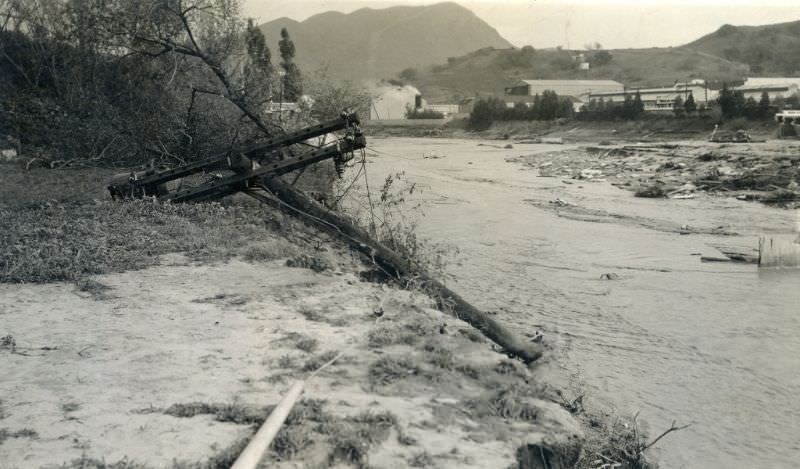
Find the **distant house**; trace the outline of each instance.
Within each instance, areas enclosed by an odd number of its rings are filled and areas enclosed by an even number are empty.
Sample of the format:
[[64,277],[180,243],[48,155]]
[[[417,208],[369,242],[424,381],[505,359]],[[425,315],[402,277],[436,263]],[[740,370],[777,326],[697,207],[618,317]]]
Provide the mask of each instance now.
[[417,88],[407,85],[405,86],[382,87],[376,90],[375,94],[370,107],[369,120],[389,120],[406,119],[407,109],[420,109],[425,106],[425,102]]
[[540,95],[546,90],[550,90],[561,96],[566,96],[579,97],[590,93],[601,92],[624,92],[624,85],[618,82],[611,80],[522,80],[521,82],[511,87],[504,88],[507,101],[519,101],[521,97]]
[[633,97],[638,92],[644,105],[644,110],[648,112],[661,111],[669,112],[673,111],[675,99],[679,96],[684,103],[691,94],[697,106],[706,105],[717,98],[718,91],[708,89],[704,81],[700,80],[694,80],[690,82],[680,82],[671,87],[645,88],[627,89],[623,91],[607,92],[593,92],[584,97],[583,102],[587,103],[593,100],[620,104],[624,102],[627,96]]

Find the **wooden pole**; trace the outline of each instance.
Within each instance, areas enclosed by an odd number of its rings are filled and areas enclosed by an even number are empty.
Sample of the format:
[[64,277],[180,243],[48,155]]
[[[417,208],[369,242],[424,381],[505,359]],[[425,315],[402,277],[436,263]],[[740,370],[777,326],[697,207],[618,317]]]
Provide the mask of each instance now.
[[[476,308],[442,283],[416,268],[401,256],[370,236],[367,232],[354,224],[351,220],[324,207],[279,178],[270,178],[263,181],[266,189],[305,220],[314,219],[325,229],[338,235],[353,248],[371,259],[382,269],[398,279],[412,276],[420,282],[420,289],[431,295],[437,302],[439,308],[454,315],[470,324],[499,346],[510,356],[518,358],[527,363],[537,360],[542,354],[542,346],[536,343],[521,340],[490,316]],[[273,199],[259,193],[247,192],[251,196],[269,203],[274,203]]]
[[272,412],[257,432],[231,467],[231,469],[255,469],[278,432],[295,404],[303,392],[304,381],[297,381],[292,386],[284,397]]

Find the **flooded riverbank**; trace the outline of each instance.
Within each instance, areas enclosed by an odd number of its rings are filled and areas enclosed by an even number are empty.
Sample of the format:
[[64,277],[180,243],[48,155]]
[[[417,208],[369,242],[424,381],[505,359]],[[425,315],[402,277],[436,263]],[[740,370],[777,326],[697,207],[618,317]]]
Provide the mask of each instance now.
[[[640,199],[605,182],[577,181],[567,185],[557,178],[541,178],[536,171],[505,159],[565,148],[560,146],[514,144],[512,150],[479,145],[476,140],[394,138],[371,140],[369,178],[377,182],[389,173],[405,171],[407,180],[417,184],[421,234],[456,245],[461,253],[450,267],[454,287],[477,306],[498,312],[498,318],[528,334],[543,330],[566,377],[577,373],[586,386],[587,398],[630,415],[638,412],[655,436],[674,420],[693,425],[660,441],[656,455],[663,468],[791,467],[800,448],[799,407],[793,398],[800,390],[800,319],[793,313],[800,301],[799,272],[761,272],[755,265],[700,263],[700,255],[719,255],[719,247],[754,249],[759,234],[792,236],[798,222],[798,213],[729,198],[702,196],[692,199]],[[572,216],[552,201],[562,200],[594,216]],[[602,279],[603,274],[613,274],[614,280]]]

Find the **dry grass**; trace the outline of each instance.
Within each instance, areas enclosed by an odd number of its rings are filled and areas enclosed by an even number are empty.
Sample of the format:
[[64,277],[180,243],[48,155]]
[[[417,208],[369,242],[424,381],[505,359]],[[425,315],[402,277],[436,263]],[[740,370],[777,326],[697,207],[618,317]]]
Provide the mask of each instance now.
[[[318,340],[308,335],[297,332],[290,332],[276,342],[286,343],[306,353],[312,353],[317,349],[319,344]],[[290,366],[280,366],[286,368]]]
[[87,278],[81,278],[76,281],[76,286],[79,291],[89,294],[93,299],[102,300],[109,298],[111,296],[109,292],[112,288],[100,282]]
[[367,343],[370,348],[380,348],[396,344],[413,345],[419,340],[419,336],[408,330],[401,327],[393,326],[380,326],[370,330],[367,337]]
[[305,268],[310,269],[318,273],[333,270],[333,265],[328,260],[318,256],[302,254],[291,258],[286,261],[286,266],[288,267]]
[[0,214],[4,227],[4,236],[0,238],[0,283],[78,281],[89,275],[138,269],[153,265],[161,254],[181,252],[199,260],[223,260],[236,256],[242,256],[253,261],[263,261],[300,255],[303,249],[285,238],[291,233],[306,231],[299,222],[291,221],[267,207],[249,199],[232,197],[218,203],[198,204],[170,204],[147,200],[112,202],[104,189],[112,172],[98,169],[68,170],[26,170],[16,165],[4,164],[0,166]]
[[368,371],[368,379],[372,387],[385,386],[407,378],[419,374],[421,370],[410,358],[404,356],[400,357],[383,356],[371,364]]
[[396,416],[390,412],[379,412],[375,413],[367,411],[357,415],[335,422],[326,428],[333,448],[329,456],[329,465],[340,461],[352,464],[358,467],[367,467],[367,455],[370,448],[388,438],[390,429],[398,425]]
[[184,252],[195,258],[206,260],[224,260],[242,253],[253,238],[271,238],[276,250],[290,252],[295,249],[288,241],[266,231],[264,221],[272,215],[265,207],[242,205],[203,204],[189,205],[160,204],[148,201],[134,201],[122,203],[107,202],[69,207],[46,205],[12,210],[0,208],[0,216],[5,222],[7,236],[0,238],[0,282],[12,283],[21,282],[73,281],[88,275],[139,269],[156,263],[159,255],[175,252]]
[[426,451],[421,452],[417,452],[407,460],[409,467],[425,468],[434,466],[435,462],[432,456]]
[[12,438],[37,438],[38,436],[37,432],[31,429],[24,429],[15,431],[11,431],[6,428],[0,428],[0,445],[6,440]]
[[337,356],[337,352],[333,351],[328,351],[317,355],[310,358],[305,362],[301,368],[301,371],[306,372],[313,372],[317,370],[332,359]]
[[261,424],[269,413],[269,410],[258,410],[236,403],[227,404],[211,403],[193,402],[191,403],[180,403],[174,404],[167,408],[162,410],[154,410],[174,417],[183,418],[190,418],[200,414],[213,415],[216,421],[250,425],[254,425]]
[[429,340],[423,347],[425,353],[427,362],[437,368],[445,370],[453,370],[456,366],[455,356],[452,350],[443,345],[440,341]]
[[[250,438],[242,438],[232,444],[228,447],[214,454],[205,461],[201,462],[174,461],[170,467],[172,469],[226,469],[230,468],[236,459],[241,453],[248,442]],[[81,457],[59,466],[60,469],[156,469],[149,465],[130,460],[126,458],[115,462],[107,462],[103,459],[97,459],[84,455]]]
[[581,456],[576,465],[576,469],[593,469],[603,464],[620,469],[656,469],[656,465],[647,460],[645,452],[647,434],[639,427],[635,417],[633,419],[601,414],[589,414],[584,416],[588,432]]
[[480,417],[490,416],[513,420],[530,421],[535,421],[538,413],[537,409],[533,406],[526,402],[526,398],[533,397],[531,391],[518,385],[508,387],[493,392],[482,397],[469,402],[468,406],[474,414]]
[[332,309],[327,305],[317,307],[306,305],[302,305],[298,307],[298,313],[302,315],[305,319],[309,321],[326,323],[330,325],[339,327],[347,325],[345,318],[339,317],[334,317],[332,313]]

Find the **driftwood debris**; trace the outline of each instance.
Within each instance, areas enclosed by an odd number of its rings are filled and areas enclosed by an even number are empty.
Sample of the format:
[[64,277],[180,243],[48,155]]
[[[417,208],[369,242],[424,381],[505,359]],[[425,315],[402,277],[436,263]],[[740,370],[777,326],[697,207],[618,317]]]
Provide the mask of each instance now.
[[[285,204],[298,215],[309,216],[327,230],[338,235],[353,248],[373,260],[376,264],[396,278],[408,278],[413,276],[418,280],[421,289],[432,296],[443,311],[450,312],[479,330],[489,339],[498,345],[510,356],[518,358],[527,363],[537,360],[543,354],[541,345],[523,340],[517,337],[486,313],[479,310],[445,285],[424,272],[420,272],[401,256],[378,241],[371,238],[368,233],[343,216],[327,209],[279,178],[264,179],[264,187],[280,201]],[[255,191],[248,191],[247,194],[268,203],[275,203],[274,199]]]

